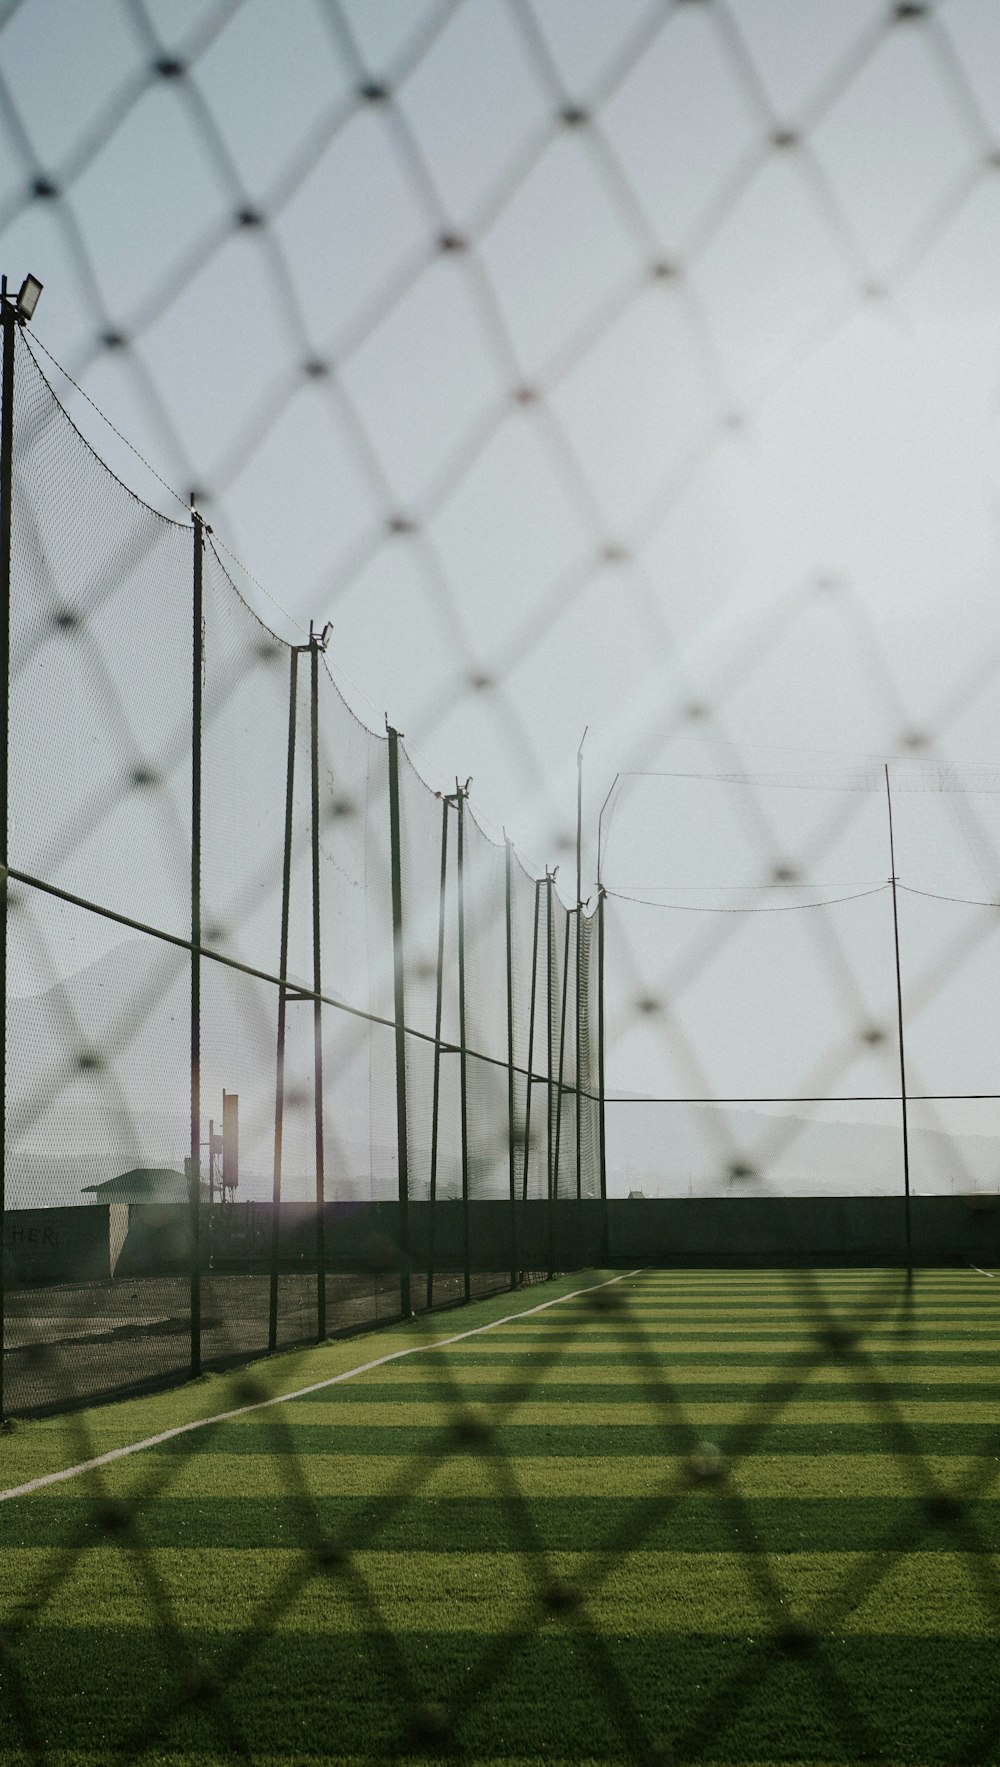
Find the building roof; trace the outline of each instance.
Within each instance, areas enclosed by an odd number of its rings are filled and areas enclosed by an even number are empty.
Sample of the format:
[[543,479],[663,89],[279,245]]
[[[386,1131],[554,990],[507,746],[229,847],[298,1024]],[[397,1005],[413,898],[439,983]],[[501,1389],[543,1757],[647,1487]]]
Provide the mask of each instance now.
[[[184,1173],[168,1168],[136,1168],[100,1183],[82,1187],[84,1193],[92,1193],[97,1200],[108,1201],[176,1203],[188,1201],[188,1182]],[[203,1183],[202,1190],[207,1193],[207,1187]]]

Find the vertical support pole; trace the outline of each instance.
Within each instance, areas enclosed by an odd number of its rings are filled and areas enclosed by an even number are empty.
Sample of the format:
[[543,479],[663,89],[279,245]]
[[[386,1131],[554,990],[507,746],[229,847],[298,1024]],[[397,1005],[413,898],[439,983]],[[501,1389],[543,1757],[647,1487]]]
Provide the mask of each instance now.
[[567,911],[564,938],[558,1062],[558,1081],[556,1099],[555,1154],[554,1161],[554,1197],[559,1201],[559,1173],[562,1148],[562,1122],[564,1087],[564,1075],[570,943],[570,913]]
[[426,1307],[432,1308],[435,1255],[435,1217],[437,1194],[437,1172],[440,1120],[440,1085],[444,963],[446,915],[449,799],[442,798],[442,822],[435,1010],[435,1034],[433,1063],[429,1201],[428,1264],[426,1280]]
[[404,964],[398,754],[399,732],[388,726],[388,750],[394,981],[394,1003],[400,1268],[400,1307],[404,1319],[411,1315],[411,1256],[408,1205],[409,1199]]
[[547,984],[546,997],[547,1032],[547,1094],[548,1116],[547,1145],[547,1205],[548,1275],[550,1280],[554,1274],[554,1209],[555,1175],[553,1164],[555,1117],[553,1096],[554,1074],[554,1016],[553,977],[554,945],[554,875],[546,872],[547,918],[546,941]]
[[582,1196],[582,1108],[581,1085],[581,985],[582,963],[582,839],[583,817],[583,747],[589,726],[585,727],[577,755],[577,802],[576,853],[576,898],[577,910],[575,952],[575,1143],[576,1197],[579,1204]]
[[2,320],[2,395],[0,399],[0,887],[3,911],[0,920],[0,1424],[6,1418],[5,1357],[6,1258],[5,1245],[7,1116],[6,1109],[7,987],[9,823],[8,783],[10,642],[12,534],[13,419],[16,314],[7,294],[6,276],[0,285],[0,316]]
[[282,1173],[288,947],[289,933],[292,838],[298,680],[298,648],[292,647],[290,654],[289,712],[286,778],[285,820],[284,827],[277,1033],[276,1046],[276,1079],[270,1261],[268,1346],[272,1351],[277,1347],[280,1229],[280,1213]]
[[191,826],[191,982],[190,1049],[191,1068],[189,1192],[191,1219],[190,1324],[191,1376],[196,1377],[201,1373],[201,1254],[200,1237],[201,1215],[200,1153],[201,1127],[201,812],[204,637],[203,588],[204,531],[202,517],[192,509],[193,538],[192,729]]
[[904,1040],[904,1030],[897,895],[897,883],[894,854],[891,790],[888,763],[884,768],[887,799],[891,875],[898,1025],[898,1042],[901,1092],[903,1168],[904,1175],[906,1262],[908,1282],[912,1283],[913,1267],[908,1132],[908,1116]]
[[575,965],[575,1155],[576,1181],[576,1199],[579,1204],[582,1197],[582,1102],[581,1079],[582,1012],[581,993],[582,963],[582,929],[583,913],[582,902],[578,902],[576,910]]
[[533,1070],[535,1047],[535,1026],[537,995],[537,977],[540,911],[542,880],[536,880],[534,888],[534,913],[533,928],[527,1064],[528,1071],[524,1128],[524,1152],[522,1182],[522,1200],[526,1203],[528,1199],[532,1089],[534,1079]]
[[513,854],[511,840],[505,836],[505,926],[506,948],[507,1037],[508,1143],[509,1190],[510,1210],[510,1288],[515,1289],[518,1277],[518,1250],[515,1138],[514,1012],[513,965],[513,918],[512,914]]
[[458,978],[461,1150],[463,1220],[463,1290],[466,1303],[471,1299],[470,1190],[469,1180],[467,1023],[466,1018],[465,925],[464,856],[464,822],[465,792],[460,786],[457,790],[457,885],[458,907]]
[[320,789],[318,681],[320,639],[310,633],[310,691],[312,868],[312,924],[313,946],[314,1096],[316,1196],[317,1310],[317,1335],[320,1342],[326,1337],[326,1265],[324,1111],[322,1020],[321,906]]
[[602,886],[598,892],[598,1074],[600,1190],[602,1206],[602,1261],[607,1268],[610,1255],[607,1198],[606,1116],[605,1111],[605,893]]

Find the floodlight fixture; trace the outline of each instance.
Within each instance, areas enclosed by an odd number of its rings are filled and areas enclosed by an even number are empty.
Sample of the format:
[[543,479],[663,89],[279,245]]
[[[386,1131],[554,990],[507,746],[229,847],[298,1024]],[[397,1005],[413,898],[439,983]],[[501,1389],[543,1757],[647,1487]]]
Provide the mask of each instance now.
[[18,315],[23,321],[28,322],[32,319],[40,297],[43,291],[43,285],[37,277],[30,274],[25,277],[18,293],[16,301],[16,310]]

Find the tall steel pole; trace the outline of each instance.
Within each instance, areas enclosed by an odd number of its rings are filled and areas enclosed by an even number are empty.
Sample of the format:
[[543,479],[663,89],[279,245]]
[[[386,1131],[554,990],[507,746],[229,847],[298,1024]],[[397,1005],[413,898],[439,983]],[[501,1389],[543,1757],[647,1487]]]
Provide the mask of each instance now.
[[391,726],[387,728],[388,748],[394,995],[395,1061],[396,1078],[400,1285],[400,1308],[404,1319],[411,1315],[411,1255],[409,1225],[408,1126],[407,1109],[404,946],[398,752],[400,734]]
[[585,726],[577,754],[576,911],[575,950],[575,1148],[576,1194],[578,1203],[582,1195],[582,1107],[581,1084],[581,1003],[583,899],[582,894],[583,761],[583,748],[589,726]]
[[290,655],[289,699],[280,937],[273,1168],[269,1300],[269,1348],[273,1351],[277,1345],[280,1218],[282,1178],[288,947],[289,937],[290,897],[298,680],[298,647],[292,647]]
[[512,882],[513,850],[511,840],[505,836],[505,938],[506,960],[508,1140],[508,1161],[510,1216],[510,1287],[515,1288],[517,1280],[518,1253],[515,1147],[514,1019]]
[[0,1423],[6,1417],[5,1354],[6,1247],[5,1242],[6,1179],[6,1092],[8,896],[9,832],[8,782],[11,570],[12,541],[13,420],[16,312],[7,292],[6,276],[0,283],[0,315],[2,319],[2,399],[0,403],[0,887],[3,913],[0,919]]
[[437,1173],[440,1125],[440,1081],[442,1048],[443,990],[446,919],[448,850],[448,820],[451,801],[446,795],[442,800],[442,820],[435,1009],[429,1190],[429,1217],[426,1283],[426,1305],[429,1310],[433,1304],[437,1191]]
[[464,841],[466,791],[456,783],[457,811],[458,983],[461,1160],[463,1219],[463,1256],[464,1298],[467,1303],[471,1297],[470,1181],[468,1117],[468,1069],[466,995]]
[[324,1110],[322,1022],[320,783],[318,688],[321,639],[310,630],[310,696],[312,867],[312,925],[313,939],[314,1099],[316,1190],[317,1312],[317,1335],[320,1342],[326,1337],[326,1264]]
[[191,1211],[191,1260],[190,1291],[191,1375],[196,1378],[201,1373],[201,1259],[200,1236],[201,1212],[200,1153],[201,1130],[201,888],[202,745],[204,636],[203,595],[204,528],[201,516],[192,509],[193,538],[192,723],[191,822],[191,945],[190,1054],[191,1069],[189,1194]]
[[602,1251],[604,1266],[608,1264],[610,1250],[607,1199],[606,1117],[605,1106],[605,893],[602,886],[598,891],[598,1083],[599,1107],[600,1192],[602,1203]]
[[528,1037],[526,1099],[524,1126],[524,1146],[522,1176],[522,1201],[528,1202],[532,1087],[533,1083],[533,1065],[535,1050],[535,1028],[537,997],[537,980],[540,910],[542,880],[537,879],[534,886],[534,907]]
[[912,1281],[912,1249],[907,1096],[904,1039],[904,1026],[902,994],[896,872],[895,866],[892,809],[889,769],[887,763],[884,768],[887,799],[891,873],[898,1025],[898,1043],[900,1072],[905,1209],[906,1258],[908,1277]]
[[546,872],[546,915],[547,919],[546,940],[547,983],[546,994],[547,1036],[547,1099],[548,1113],[547,1158],[548,1174],[547,1197],[548,1275],[550,1280],[554,1274],[554,1208],[555,1178],[553,1162],[555,1124],[553,1098],[554,1070],[554,1014],[553,981],[554,947],[554,873]]

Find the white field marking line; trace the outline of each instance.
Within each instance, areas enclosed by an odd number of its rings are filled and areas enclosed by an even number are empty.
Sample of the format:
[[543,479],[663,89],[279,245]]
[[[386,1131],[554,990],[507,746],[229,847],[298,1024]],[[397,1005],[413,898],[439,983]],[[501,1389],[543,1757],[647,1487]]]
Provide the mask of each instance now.
[[304,1397],[409,1355],[440,1349],[561,1304],[567,1301],[642,1274],[640,1268],[549,1300],[522,1311],[436,1341],[409,1346],[294,1391],[276,1395],[208,1417],[190,1421],[134,1443],[116,1448],[69,1468],[39,1476],[20,1485],[0,1491],[0,1502],[10,1500],[112,1463],[125,1457],[210,1425],[244,1416],[257,1410]]
[[973,1271],[991,1280],[995,1279],[994,1274],[985,1270],[984,1270],[977,1266],[969,1266]]

